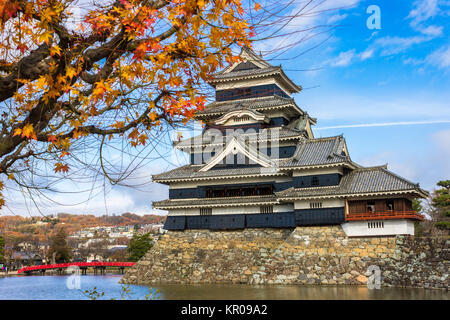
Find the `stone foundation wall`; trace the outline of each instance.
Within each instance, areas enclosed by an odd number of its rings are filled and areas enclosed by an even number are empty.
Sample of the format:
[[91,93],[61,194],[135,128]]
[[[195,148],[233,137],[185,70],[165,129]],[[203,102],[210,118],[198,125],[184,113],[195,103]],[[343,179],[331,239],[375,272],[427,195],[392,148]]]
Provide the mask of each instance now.
[[340,226],[327,226],[325,227],[298,227],[294,229],[248,229],[241,231],[218,231],[196,230],[172,231],[163,236],[151,250],[132,268],[125,275],[121,282],[134,284],[177,283],[237,283],[260,284],[363,284],[367,282],[367,269],[371,264],[381,267],[383,285],[402,285],[409,286],[448,287],[448,257],[450,240],[441,239],[430,241],[408,237],[347,238]]
[[396,248],[393,256],[380,262],[380,267],[382,272],[384,285],[397,286],[417,287],[432,288],[444,288],[448,290],[450,282],[449,276],[450,264],[450,238],[417,238],[410,236],[398,236],[396,240]]

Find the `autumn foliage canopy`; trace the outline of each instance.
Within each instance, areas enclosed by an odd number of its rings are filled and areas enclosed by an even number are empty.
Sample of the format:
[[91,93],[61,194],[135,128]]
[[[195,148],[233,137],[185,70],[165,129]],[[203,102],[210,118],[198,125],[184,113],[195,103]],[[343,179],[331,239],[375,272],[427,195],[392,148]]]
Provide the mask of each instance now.
[[145,145],[149,138],[149,131],[163,125],[189,121],[195,111],[203,107],[206,98],[199,92],[199,87],[223,64],[235,61],[231,50],[233,46],[249,45],[253,30],[246,21],[240,0],[126,0],[90,2],[86,0],[0,0],[0,125],[0,172],[3,176],[0,188],[7,179],[24,184],[17,177],[30,168],[30,162],[44,161],[57,173],[63,175],[71,169],[67,159],[74,151],[72,147],[76,142],[91,136],[99,136],[101,141],[117,138],[126,139],[133,146]]

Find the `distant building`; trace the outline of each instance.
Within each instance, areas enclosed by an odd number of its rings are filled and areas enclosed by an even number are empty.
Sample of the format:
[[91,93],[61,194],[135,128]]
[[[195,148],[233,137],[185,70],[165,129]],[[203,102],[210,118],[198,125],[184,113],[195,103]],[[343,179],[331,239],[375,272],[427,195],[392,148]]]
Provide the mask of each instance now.
[[11,261],[11,265],[16,269],[18,269],[25,266],[34,265],[42,265],[44,260],[43,258],[38,255],[25,253],[26,252],[15,252],[12,254]]

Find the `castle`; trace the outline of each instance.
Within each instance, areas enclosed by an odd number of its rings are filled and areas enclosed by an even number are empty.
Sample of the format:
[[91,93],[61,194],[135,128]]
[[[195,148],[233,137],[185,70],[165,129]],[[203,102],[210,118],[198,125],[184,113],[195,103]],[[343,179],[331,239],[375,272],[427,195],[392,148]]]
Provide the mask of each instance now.
[[293,93],[301,92],[302,88],[291,81],[280,66],[273,66],[247,48],[243,48],[240,55],[241,60],[213,75],[209,84],[215,88],[216,100],[195,115],[195,119],[205,124],[201,135],[176,143],[176,148],[190,154],[190,164],[153,176],[153,181],[169,185],[169,199],[152,203],[155,209],[169,210],[164,229],[171,230],[204,229],[209,230],[240,230],[248,228],[294,228],[300,226],[317,226],[340,225],[348,237],[414,235],[414,222],[424,220],[421,215],[413,211],[412,199],[427,197],[427,193],[416,184],[410,182],[388,170],[386,166],[364,167],[352,161],[343,136],[315,138],[311,127],[316,124],[316,120],[298,106],[292,97]]

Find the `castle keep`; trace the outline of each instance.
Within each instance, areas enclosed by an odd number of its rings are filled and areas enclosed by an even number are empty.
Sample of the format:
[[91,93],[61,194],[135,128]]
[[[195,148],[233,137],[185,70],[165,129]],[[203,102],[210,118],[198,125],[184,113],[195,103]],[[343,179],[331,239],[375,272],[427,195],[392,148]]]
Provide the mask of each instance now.
[[298,106],[292,97],[293,93],[301,92],[302,88],[291,81],[280,66],[273,66],[247,48],[241,50],[241,61],[230,66],[214,75],[210,83],[216,90],[216,101],[206,106],[204,110],[196,114],[196,119],[205,125],[202,135],[178,142],[175,147],[190,154],[190,164],[153,176],[153,181],[169,185],[169,199],[152,203],[154,208],[167,210],[169,214],[164,229],[171,230],[203,229],[208,230],[242,230],[248,228],[294,228],[300,226],[317,226],[340,225],[347,236],[367,236],[414,235],[414,222],[424,218],[412,210],[412,199],[426,197],[427,193],[416,184],[412,183],[388,170],[386,166],[364,167],[352,161],[343,136],[315,138],[311,128],[317,121]]
[[414,222],[424,218],[412,210],[412,199],[426,197],[427,193],[416,185],[392,173],[384,166],[366,168],[352,161],[344,137],[314,138],[311,128],[317,121],[297,105],[290,95],[302,90],[286,76],[281,67],[272,66],[245,47],[240,54],[243,60],[214,75],[210,83],[216,90],[216,100],[195,116],[205,125],[202,134],[177,143],[176,148],[190,154],[190,164],[155,176],[153,181],[169,185],[169,199],[153,203],[154,207],[169,211],[165,226],[168,231],[122,278],[122,283],[137,284],[179,283],[316,284],[369,284],[368,271],[372,266],[380,269],[382,286],[405,286],[449,288],[449,239],[414,238]]

